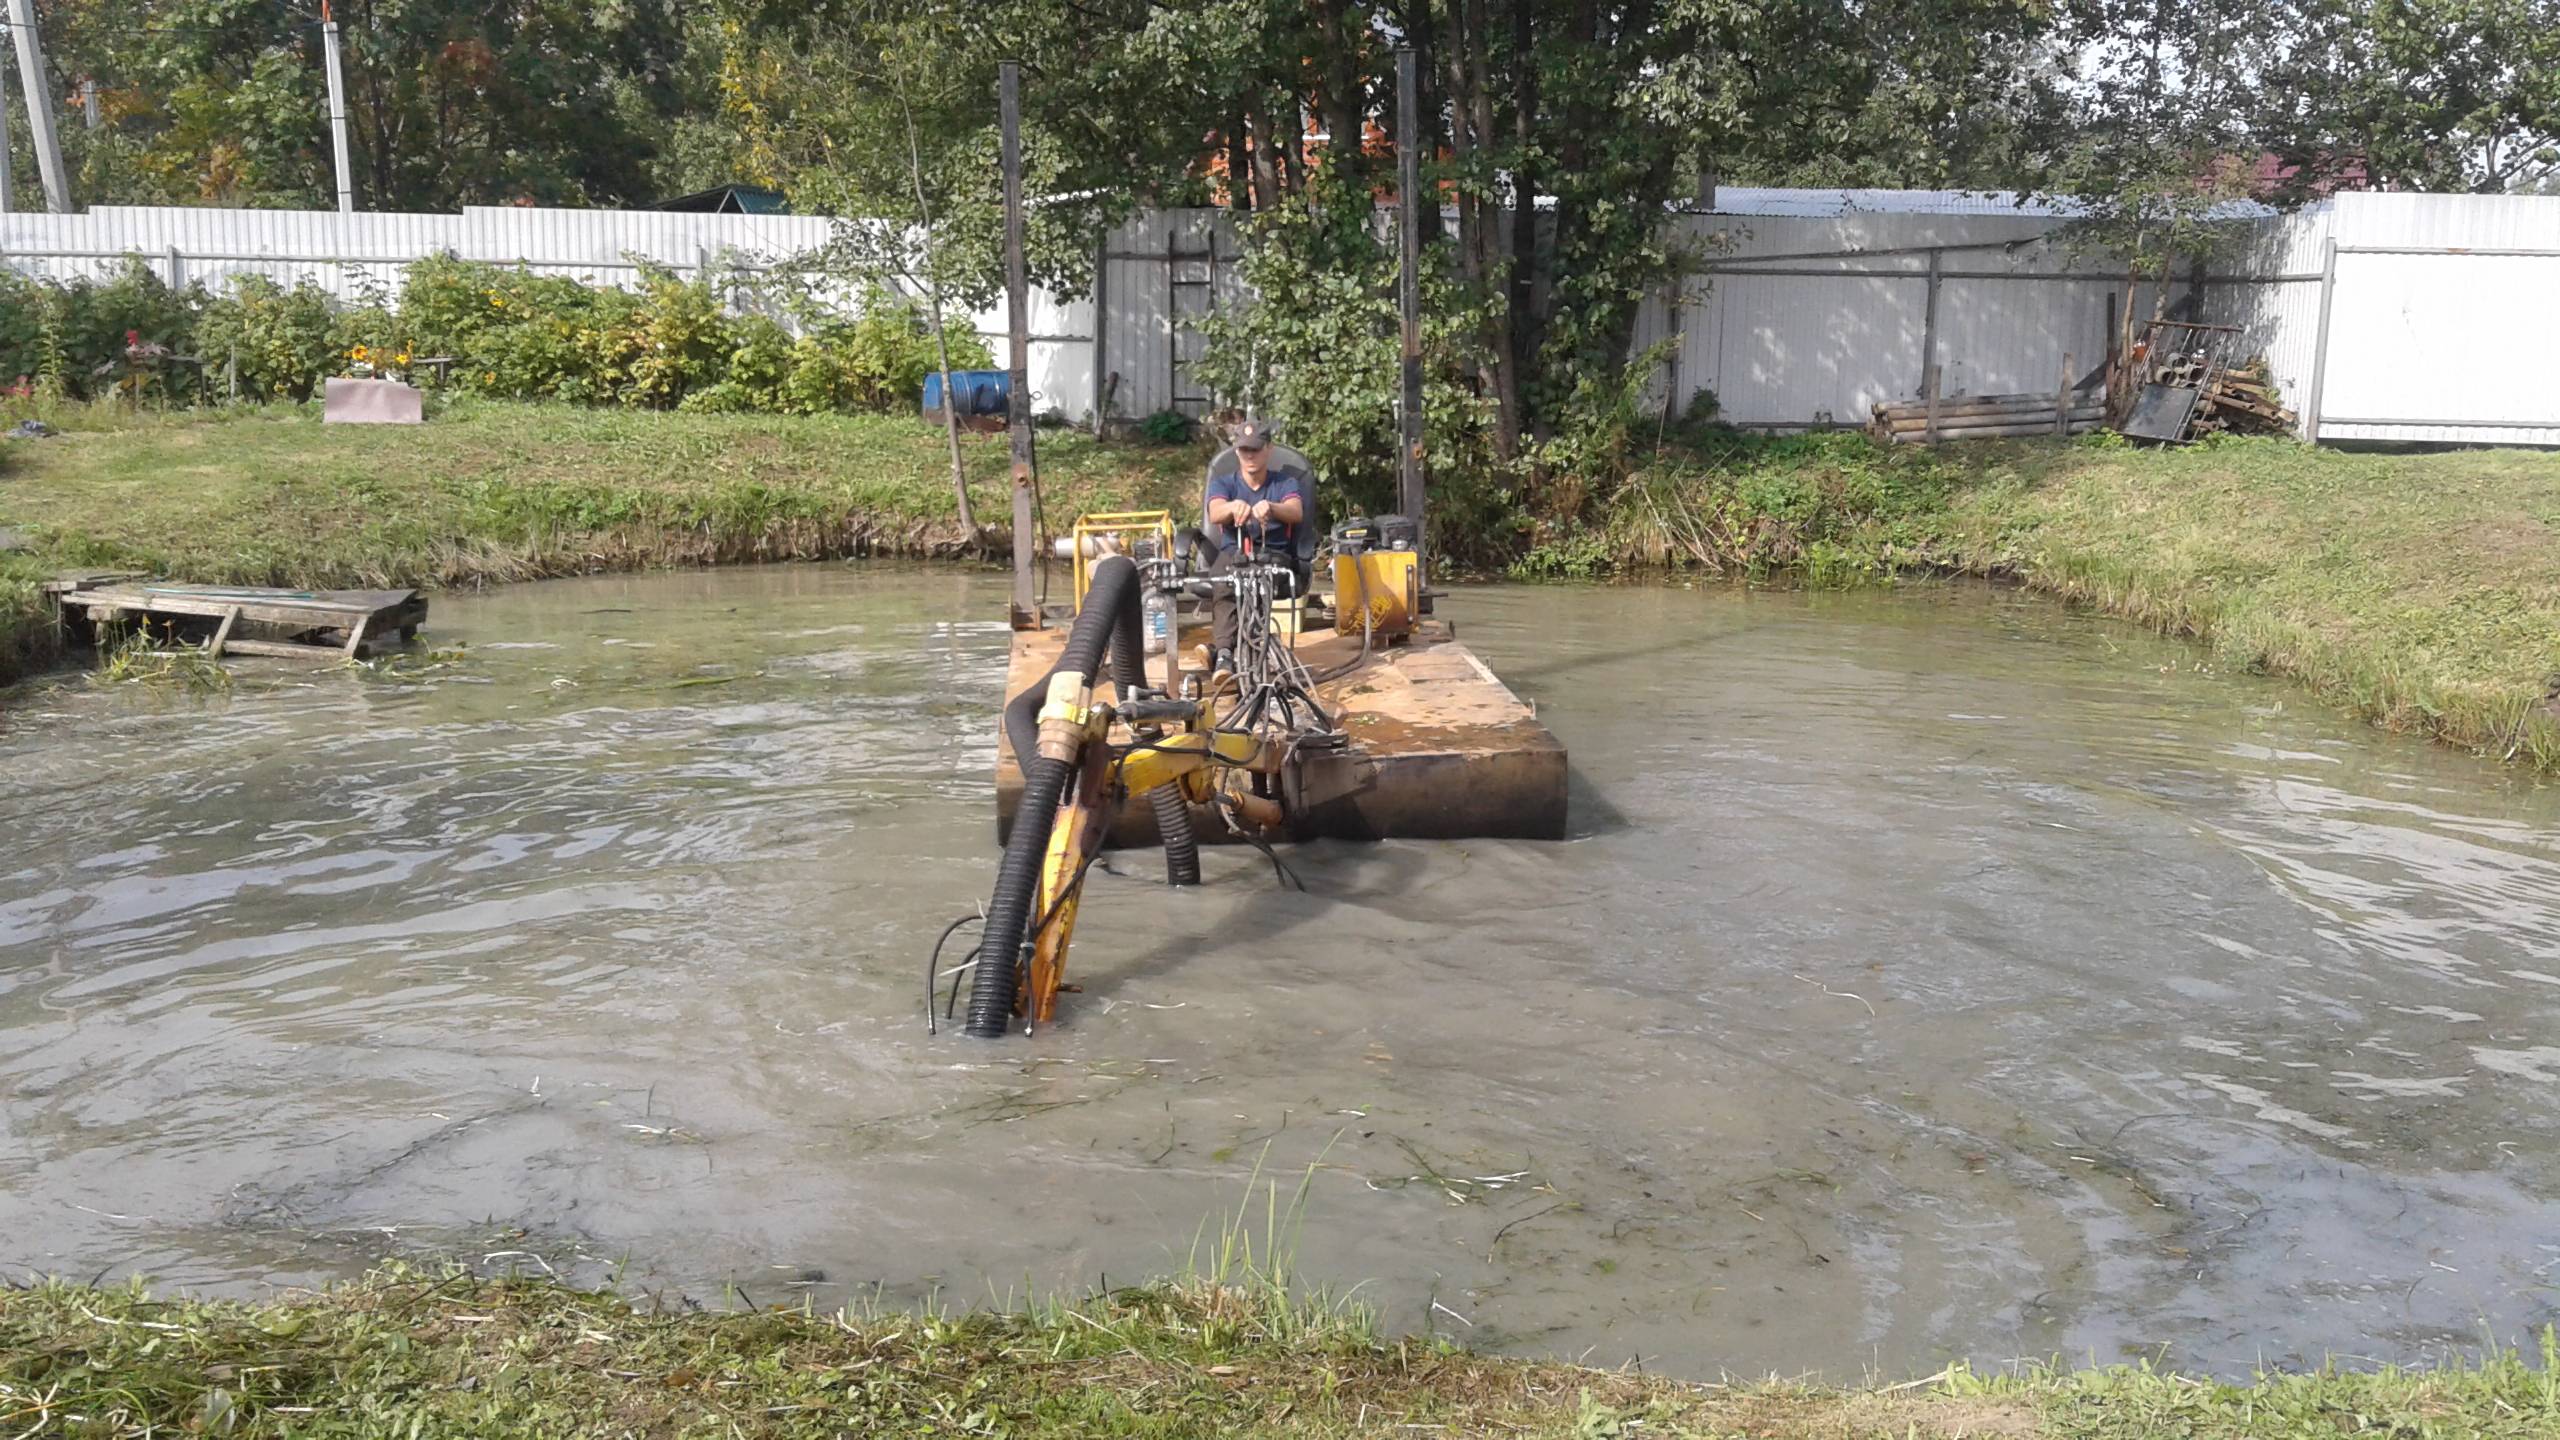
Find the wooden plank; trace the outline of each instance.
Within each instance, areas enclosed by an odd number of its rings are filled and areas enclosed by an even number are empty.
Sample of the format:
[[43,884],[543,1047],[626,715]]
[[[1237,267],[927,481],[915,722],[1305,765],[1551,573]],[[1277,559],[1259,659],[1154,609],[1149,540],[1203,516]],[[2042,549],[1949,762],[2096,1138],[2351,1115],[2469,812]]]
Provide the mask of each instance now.
[[240,608],[234,605],[224,616],[208,647],[208,658],[218,660],[222,657],[227,642],[236,623],[240,617]]
[[250,639],[229,639],[226,646],[228,653],[326,662],[342,659],[343,651],[335,645],[315,645],[278,641]]
[[360,657],[363,645],[371,620],[369,616],[357,621],[349,630],[343,653],[346,659],[355,659]]
[[121,589],[79,591],[62,597],[65,607],[112,607],[126,610],[220,618],[236,608],[243,619],[299,628],[343,628],[359,618],[369,619],[400,606],[351,605],[305,601],[264,602],[248,599],[205,598]]

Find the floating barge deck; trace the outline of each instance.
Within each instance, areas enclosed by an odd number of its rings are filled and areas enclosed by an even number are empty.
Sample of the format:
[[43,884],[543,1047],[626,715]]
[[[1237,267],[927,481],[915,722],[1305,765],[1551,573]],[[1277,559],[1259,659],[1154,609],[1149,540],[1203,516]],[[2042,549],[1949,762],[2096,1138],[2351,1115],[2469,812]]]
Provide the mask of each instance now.
[[[1566,818],[1566,751],[1529,708],[1440,621],[1428,620],[1404,643],[1378,649],[1343,677],[1318,687],[1317,695],[1350,739],[1341,752],[1301,755],[1304,784],[1290,818],[1294,838],[1563,838]],[[1005,695],[1009,698],[1043,681],[1064,647],[1066,630],[1055,628],[1014,633]],[[1359,655],[1360,639],[1324,630],[1301,637],[1297,654],[1319,674]],[[996,777],[999,838],[1008,830],[1023,787],[1020,768],[999,725]],[[1156,844],[1154,817],[1146,804],[1125,805],[1110,837],[1114,846]],[[1150,656],[1150,669],[1163,681],[1166,660]]]

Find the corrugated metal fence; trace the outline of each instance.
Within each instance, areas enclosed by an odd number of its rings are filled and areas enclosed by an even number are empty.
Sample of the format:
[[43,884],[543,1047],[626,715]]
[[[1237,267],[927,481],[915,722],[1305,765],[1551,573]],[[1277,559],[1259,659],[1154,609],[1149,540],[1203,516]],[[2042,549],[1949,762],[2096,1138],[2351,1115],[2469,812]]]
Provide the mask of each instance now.
[[[1739,204],[1773,213],[1677,216],[1674,235],[1708,259],[1708,269],[1641,310],[1636,343],[1668,342],[1655,398],[1678,408],[1710,390],[1723,417],[1742,426],[1783,428],[1862,423],[1873,404],[1919,397],[1934,364],[1944,396],[2047,390],[2096,375],[2127,301],[2137,320],[2153,311],[2152,287],[2125,288],[2120,263],[2066,249],[2055,214],[1913,196],[1914,210],[1843,205],[1839,214],[1807,214],[1806,192],[1748,192]],[[2259,221],[2239,251],[2172,282],[2165,302],[2205,320],[2238,325],[2316,438],[2560,444],[2560,197],[2344,194],[2296,215]],[[440,253],[628,284],[642,261],[684,270],[785,268],[827,242],[834,223],[823,218],[471,207],[454,216],[102,206],[83,215],[0,215],[0,263],[59,277],[100,272],[135,254],[173,280],[218,284],[240,272],[311,279],[348,299],[393,293],[408,262]],[[1034,291],[1029,364],[1036,404],[1078,419],[1206,409],[1198,316],[1241,299],[1238,232],[1227,211],[1142,213],[1104,242],[1091,296],[1071,301]],[[999,307],[969,319],[1001,349],[1005,320]]]

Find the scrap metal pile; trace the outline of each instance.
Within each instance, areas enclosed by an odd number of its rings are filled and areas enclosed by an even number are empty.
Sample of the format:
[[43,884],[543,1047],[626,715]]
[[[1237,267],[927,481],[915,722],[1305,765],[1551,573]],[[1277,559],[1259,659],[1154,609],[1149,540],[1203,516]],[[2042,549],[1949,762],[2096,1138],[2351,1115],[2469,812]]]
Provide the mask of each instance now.
[[2128,381],[2131,388],[2120,430],[2129,437],[2179,444],[2214,434],[2291,434],[2298,428],[2295,415],[2283,406],[2263,356],[2235,365],[2229,356],[2240,335],[2236,327],[2181,321],[2153,320],[2130,357]]

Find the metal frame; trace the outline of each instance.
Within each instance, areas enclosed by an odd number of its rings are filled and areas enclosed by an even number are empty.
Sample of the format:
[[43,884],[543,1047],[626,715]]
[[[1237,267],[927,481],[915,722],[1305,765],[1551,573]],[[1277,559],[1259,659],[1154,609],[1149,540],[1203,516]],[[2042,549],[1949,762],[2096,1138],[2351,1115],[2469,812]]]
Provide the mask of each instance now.
[[2333,331],[2333,314],[2337,283],[2337,258],[2342,255],[2390,255],[2441,258],[2521,258],[2560,259],[2560,248],[2528,247],[2486,247],[2340,244],[2333,236],[2325,240],[2321,296],[2314,346],[2312,376],[2304,412],[2304,437],[2308,443],[2319,444],[2326,428],[2333,426],[2394,427],[2420,429],[2560,430],[2560,414],[2546,420],[2499,420],[2440,418],[2382,418],[2331,416],[2324,413],[2326,378]]

